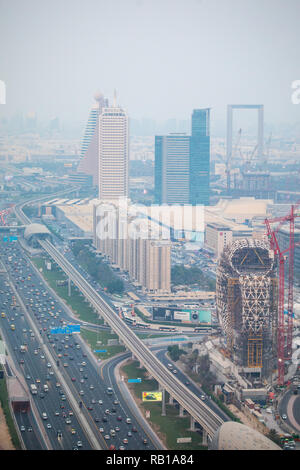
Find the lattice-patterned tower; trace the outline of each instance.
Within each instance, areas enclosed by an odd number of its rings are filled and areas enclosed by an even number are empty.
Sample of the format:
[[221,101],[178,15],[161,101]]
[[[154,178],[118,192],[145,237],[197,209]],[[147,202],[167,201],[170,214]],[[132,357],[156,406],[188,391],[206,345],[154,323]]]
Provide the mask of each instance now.
[[241,367],[243,372],[249,374],[258,373],[263,377],[268,377],[272,371],[275,363],[276,351],[277,303],[277,290],[276,269],[273,253],[264,241],[252,239],[242,239],[236,241],[224,249],[218,268],[217,277],[217,311],[226,339],[226,345],[234,362]]

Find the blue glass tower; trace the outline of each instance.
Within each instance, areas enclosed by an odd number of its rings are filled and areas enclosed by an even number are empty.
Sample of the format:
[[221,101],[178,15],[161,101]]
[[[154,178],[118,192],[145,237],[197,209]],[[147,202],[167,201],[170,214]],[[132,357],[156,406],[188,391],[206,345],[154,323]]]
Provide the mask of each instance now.
[[192,134],[190,140],[190,203],[193,205],[209,205],[210,185],[209,186],[210,174],[210,111],[209,107],[204,109],[197,109],[193,111],[192,120]]
[[166,136],[155,136],[155,202],[159,204],[189,204],[189,151],[190,137],[183,133],[172,133]]

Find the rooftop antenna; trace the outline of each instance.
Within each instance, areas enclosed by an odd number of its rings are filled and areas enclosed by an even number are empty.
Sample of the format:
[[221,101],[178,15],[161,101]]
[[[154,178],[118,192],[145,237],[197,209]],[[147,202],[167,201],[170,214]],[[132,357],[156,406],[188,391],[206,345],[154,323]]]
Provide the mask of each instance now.
[[117,95],[116,89],[114,89],[114,94],[113,107],[116,107],[116,103]]

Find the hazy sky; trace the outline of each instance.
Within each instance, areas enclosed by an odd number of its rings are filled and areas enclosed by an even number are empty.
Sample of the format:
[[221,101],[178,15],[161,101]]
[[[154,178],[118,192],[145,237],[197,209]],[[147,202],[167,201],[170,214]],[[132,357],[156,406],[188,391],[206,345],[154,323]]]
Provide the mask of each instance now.
[[160,120],[175,117],[185,119],[190,116],[193,108],[211,106],[216,119],[225,119],[227,103],[265,103],[266,122],[300,122],[300,105],[291,104],[291,82],[300,79],[300,0],[0,0],[0,79],[7,83],[7,105],[0,105],[0,116],[10,116],[16,112],[36,111],[39,118],[46,119],[57,116],[64,120],[85,120],[96,89],[112,99],[114,87],[118,94],[118,102],[126,108],[130,116],[135,118],[148,117]]

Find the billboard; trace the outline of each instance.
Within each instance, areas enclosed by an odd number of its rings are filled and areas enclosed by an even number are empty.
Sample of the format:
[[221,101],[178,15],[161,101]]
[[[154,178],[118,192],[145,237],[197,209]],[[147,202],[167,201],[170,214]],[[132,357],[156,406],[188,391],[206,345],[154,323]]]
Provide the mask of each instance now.
[[64,327],[51,328],[50,330],[51,334],[67,334],[80,333],[80,325],[68,325]]
[[201,310],[195,306],[195,308],[188,308],[183,306],[182,308],[170,307],[153,307],[153,320],[174,321],[186,323],[211,323],[211,312],[208,310]]
[[173,318],[175,321],[178,320],[182,322],[190,322],[191,320],[191,310],[175,310],[173,314]]
[[142,392],[142,401],[151,402],[158,402],[162,401],[162,392]]

